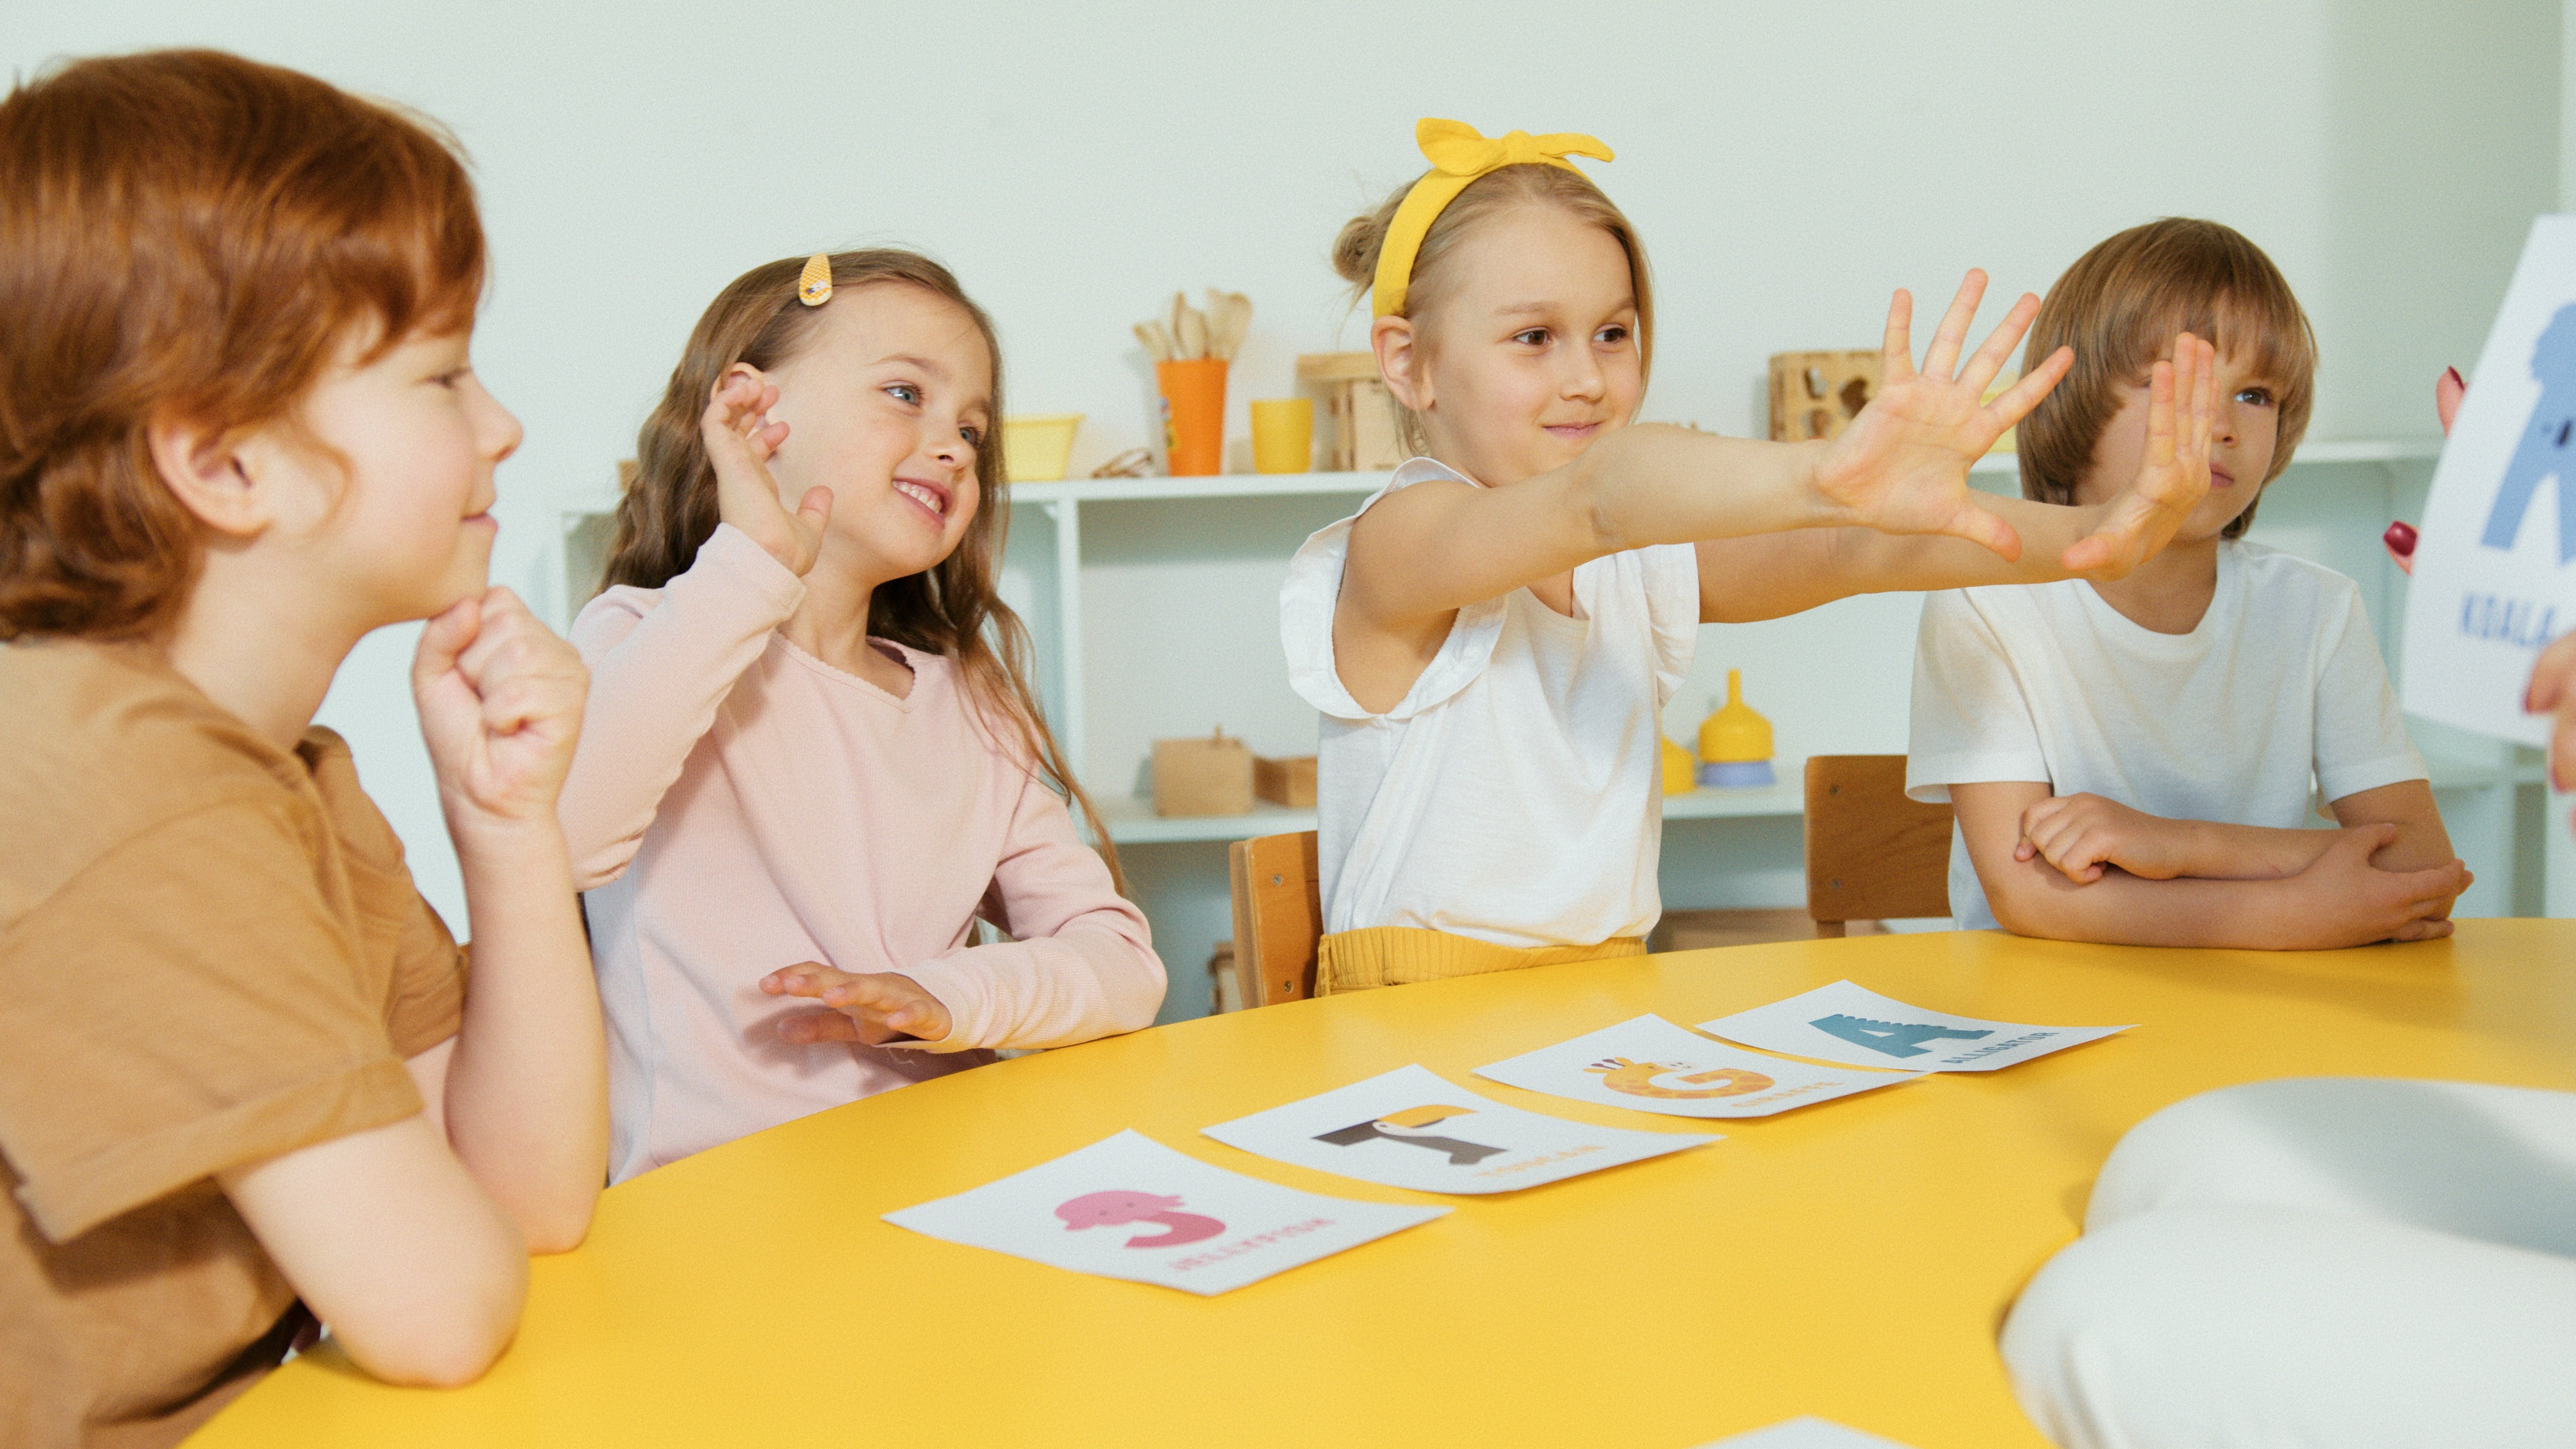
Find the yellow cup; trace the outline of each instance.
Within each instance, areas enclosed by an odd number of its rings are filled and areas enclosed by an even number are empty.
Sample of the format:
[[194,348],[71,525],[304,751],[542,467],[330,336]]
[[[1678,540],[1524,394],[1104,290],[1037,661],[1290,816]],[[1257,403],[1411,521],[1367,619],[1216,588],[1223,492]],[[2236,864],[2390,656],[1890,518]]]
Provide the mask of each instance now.
[[1313,404],[1310,397],[1275,400],[1257,400],[1250,403],[1255,469],[1264,474],[1299,474],[1311,471],[1313,456]]

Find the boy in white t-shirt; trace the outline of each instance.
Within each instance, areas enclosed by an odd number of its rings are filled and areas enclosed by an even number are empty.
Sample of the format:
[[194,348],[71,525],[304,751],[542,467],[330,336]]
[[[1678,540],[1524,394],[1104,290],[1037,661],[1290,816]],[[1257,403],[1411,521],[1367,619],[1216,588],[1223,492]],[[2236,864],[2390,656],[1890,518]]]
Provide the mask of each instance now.
[[[2218,223],[2170,218],[2118,234],[2086,253],[2049,294],[2028,338],[2031,360],[2071,344],[2073,370],[2021,425],[2019,453],[2026,497],[2061,504],[2099,503],[2135,474],[2149,441],[2147,372],[2177,329],[2217,338],[2219,394],[2209,492],[2164,551],[2118,581],[1986,586],[1935,593],[1925,603],[1915,669],[1909,795],[1956,807],[1949,895],[1960,926],[2063,939],[2202,947],[2321,948],[2448,935],[2450,905],[2471,879],[2453,852],[2351,579],[2242,538],[2263,486],[2283,470],[2304,429],[2312,396],[2314,334],[2283,276],[2250,240]],[[2343,829],[2311,829],[2320,794]]]

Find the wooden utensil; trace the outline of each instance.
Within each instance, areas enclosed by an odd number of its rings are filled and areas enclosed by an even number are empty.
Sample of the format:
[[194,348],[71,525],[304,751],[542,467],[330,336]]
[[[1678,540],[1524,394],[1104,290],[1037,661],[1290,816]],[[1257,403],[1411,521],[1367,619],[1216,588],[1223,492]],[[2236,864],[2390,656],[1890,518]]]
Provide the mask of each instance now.
[[1181,312],[1181,330],[1177,338],[1182,358],[1197,359],[1209,356],[1209,330],[1206,316],[1195,309],[1184,306]]
[[1149,320],[1135,325],[1134,333],[1150,356],[1157,361],[1174,360],[1174,342],[1162,322]]

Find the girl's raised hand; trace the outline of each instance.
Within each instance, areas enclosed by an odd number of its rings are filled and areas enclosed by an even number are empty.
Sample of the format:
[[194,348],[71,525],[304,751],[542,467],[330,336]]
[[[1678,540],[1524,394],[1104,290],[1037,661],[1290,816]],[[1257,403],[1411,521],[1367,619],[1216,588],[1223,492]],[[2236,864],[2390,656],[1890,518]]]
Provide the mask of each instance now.
[[832,1009],[787,1017],[778,1024],[781,1038],[790,1042],[855,1041],[874,1046],[903,1037],[932,1043],[946,1038],[954,1028],[949,1012],[937,999],[909,978],[897,973],[850,974],[812,961],[772,972],[758,983],[764,993],[812,998]]
[[556,831],[556,802],[578,737],[589,675],[574,648],[550,630],[507,588],[493,586],[478,596],[469,596],[428,621],[416,650],[411,683],[450,831],[462,839],[484,825],[534,825]]
[[766,465],[790,431],[785,423],[767,421],[766,411],[778,401],[779,389],[744,371],[729,371],[713,387],[709,406],[702,419],[702,439],[717,479],[720,521],[735,526],[800,578],[812,568],[833,503],[829,488],[809,488],[793,513],[783,505],[776,481]]
[[[2216,365],[2213,345],[2186,332],[2176,335],[2171,362],[2158,361],[2151,372],[2146,444],[2138,473],[2128,489],[2113,500],[2099,528],[2069,547],[2060,560],[2069,572],[2107,579],[2120,578],[2163,548],[2204,498],[2210,485],[2210,446],[2215,414]],[[2177,399],[2188,399],[2189,417],[2185,424],[2177,417]]]
[[2026,293],[1963,366],[1959,356],[1987,281],[1983,272],[1971,269],[1939,327],[1919,373],[1913,365],[1910,340],[1911,298],[1903,289],[1895,294],[1886,325],[1881,392],[1825,451],[1817,466],[1816,489],[1845,522],[1899,534],[1952,534],[1979,543],[2010,561],[2020,555],[2020,539],[2000,517],[1978,505],[1966,481],[1969,466],[2047,393],[2071,366],[2072,352],[2062,348],[1989,404],[1982,397],[2037,313],[2039,299]]

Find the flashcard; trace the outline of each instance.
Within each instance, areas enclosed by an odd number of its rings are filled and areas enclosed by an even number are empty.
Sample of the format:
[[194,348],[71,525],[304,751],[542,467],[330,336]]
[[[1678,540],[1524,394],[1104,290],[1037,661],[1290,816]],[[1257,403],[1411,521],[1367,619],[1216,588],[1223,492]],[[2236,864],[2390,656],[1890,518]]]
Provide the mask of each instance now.
[[2126,1030],[2131,1026],[2063,1027],[1985,1020],[1926,1010],[1887,998],[1845,980],[1778,1002],[1701,1024],[1702,1029],[1758,1049],[1860,1065],[1907,1068],[1918,1072],[1991,1071]]
[[964,1193],[885,1214],[884,1220],[925,1235],[1097,1276],[1157,1284],[1203,1295],[1219,1294],[1444,1215],[1452,1209],[1355,1201],[1299,1191],[1214,1167],[1131,1130]]
[[2576,215],[2537,217],[2480,356],[2473,380],[2435,469],[2408,588],[2404,633],[2404,708],[2411,713],[2527,745],[2545,745],[2550,720],[2524,714],[2520,704],[2538,651],[2554,636],[2576,626]]
[[1906,1445],[1813,1416],[1800,1417],[1703,1445],[1699,1449],[1909,1449]]
[[1711,1135],[1658,1133],[1598,1127],[1511,1108],[1465,1091],[1417,1064],[1339,1089],[1202,1130],[1216,1140],[1269,1158],[1386,1185],[1441,1193],[1486,1194],[1530,1187],[1719,1140]]
[[1916,1079],[1922,1072],[1841,1070],[1751,1053],[1717,1043],[1652,1013],[1476,1070],[1477,1074],[1510,1085],[1590,1103],[1693,1118],[1745,1118],[1766,1116],[1814,1103]]

